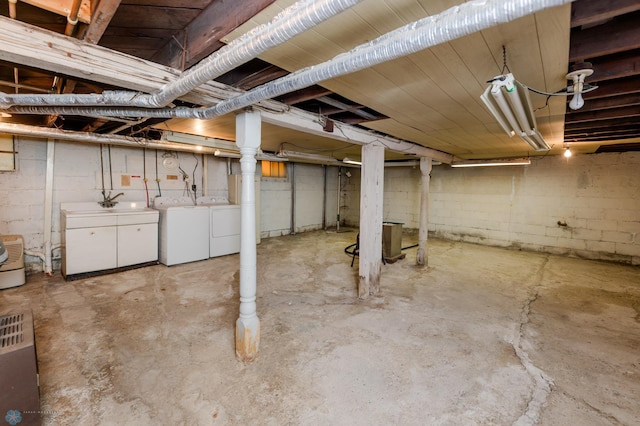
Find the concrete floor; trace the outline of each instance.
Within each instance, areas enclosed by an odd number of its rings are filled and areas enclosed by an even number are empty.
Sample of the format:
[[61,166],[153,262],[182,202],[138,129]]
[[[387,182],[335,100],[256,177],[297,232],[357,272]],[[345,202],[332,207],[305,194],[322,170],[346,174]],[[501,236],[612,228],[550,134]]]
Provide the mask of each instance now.
[[[640,425],[640,269],[634,267],[430,239],[428,270],[413,266],[416,248],[408,250],[406,259],[384,266],[381,293],[364,301],[356,299],[357,265],[352,269],[343,248],[355,241],[355,233],[314,232],[264,240],[258,249],[258,312],[262,328],[260,355],[254,363],[245,366],[234,359],[234,324],[238,314],[238,255],[170,267],[161,265],[66,283],[57,273],[53,278],[31,277],[24,287],[0,291],[2,310],[30,303],[34,313],[41,380],[41,401],[46,425],[227,425],[474,425],[603,425]],[[404,246],[415,242],[405,235]]]

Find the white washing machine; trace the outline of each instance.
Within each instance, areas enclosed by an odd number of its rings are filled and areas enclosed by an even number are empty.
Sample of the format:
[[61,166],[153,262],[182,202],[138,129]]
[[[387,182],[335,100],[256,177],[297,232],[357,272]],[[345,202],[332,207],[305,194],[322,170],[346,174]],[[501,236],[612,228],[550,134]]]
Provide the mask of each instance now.
[[218,197],[201,197],[198,201],[199,205],[206,206],[209,210],[209,257],[216,257],[240,252],[241,205],[229,204],[227,199]]
[[194,205],[192,200],[187,197],[159,197],[154,200],[153,208],[159,211],[159,262],[168,266],[201,260],[209,258],[209,207],[200,205]]

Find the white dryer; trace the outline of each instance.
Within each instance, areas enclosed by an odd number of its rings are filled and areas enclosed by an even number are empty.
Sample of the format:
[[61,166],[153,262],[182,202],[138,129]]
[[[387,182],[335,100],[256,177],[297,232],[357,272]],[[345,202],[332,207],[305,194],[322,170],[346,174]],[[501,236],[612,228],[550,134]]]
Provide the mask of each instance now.
[[209,258],[209,208],[201,205],[194,205],[192,200],[187,197],[159,197],[154,200],[153,208],[159,211],[159,261],[167,266],[201,260]]
[[209,210],[209,257],[216,257],[231,254],[239,253],[240,249],[241,210],[241,205],[229,204],[227,198],[213,197],[201,197],[198,201],[199,205],[206,206]]

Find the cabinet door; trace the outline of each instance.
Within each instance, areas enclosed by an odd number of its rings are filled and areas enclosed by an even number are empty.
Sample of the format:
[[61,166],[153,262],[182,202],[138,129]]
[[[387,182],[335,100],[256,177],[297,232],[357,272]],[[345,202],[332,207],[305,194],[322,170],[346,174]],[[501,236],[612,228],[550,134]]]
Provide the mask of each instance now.
[[158,260],[158,227],[157,223],[118,226],[118,248],[117,253],[118,267],[139,264]]
[[116,226],[108,226],[106,227],[67,229],[65,233],[65,252],[66,274],[68,275],[109,269],[117,267],[116,242]]

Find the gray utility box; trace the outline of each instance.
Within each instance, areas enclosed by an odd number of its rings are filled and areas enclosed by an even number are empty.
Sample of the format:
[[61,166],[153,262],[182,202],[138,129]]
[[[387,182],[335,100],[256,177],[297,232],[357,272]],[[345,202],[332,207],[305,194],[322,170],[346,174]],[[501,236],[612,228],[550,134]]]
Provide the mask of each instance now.
[[383,243],[383,256],[385,259],[398,259],[402,254],[402,223],[390,222],[383,222],[383,231],[382,235]]
[[16,313],[0,314],[0,415],[9,423],[22,425],[41,425],[40,407],[37,363],[32,314],[30,310]]

